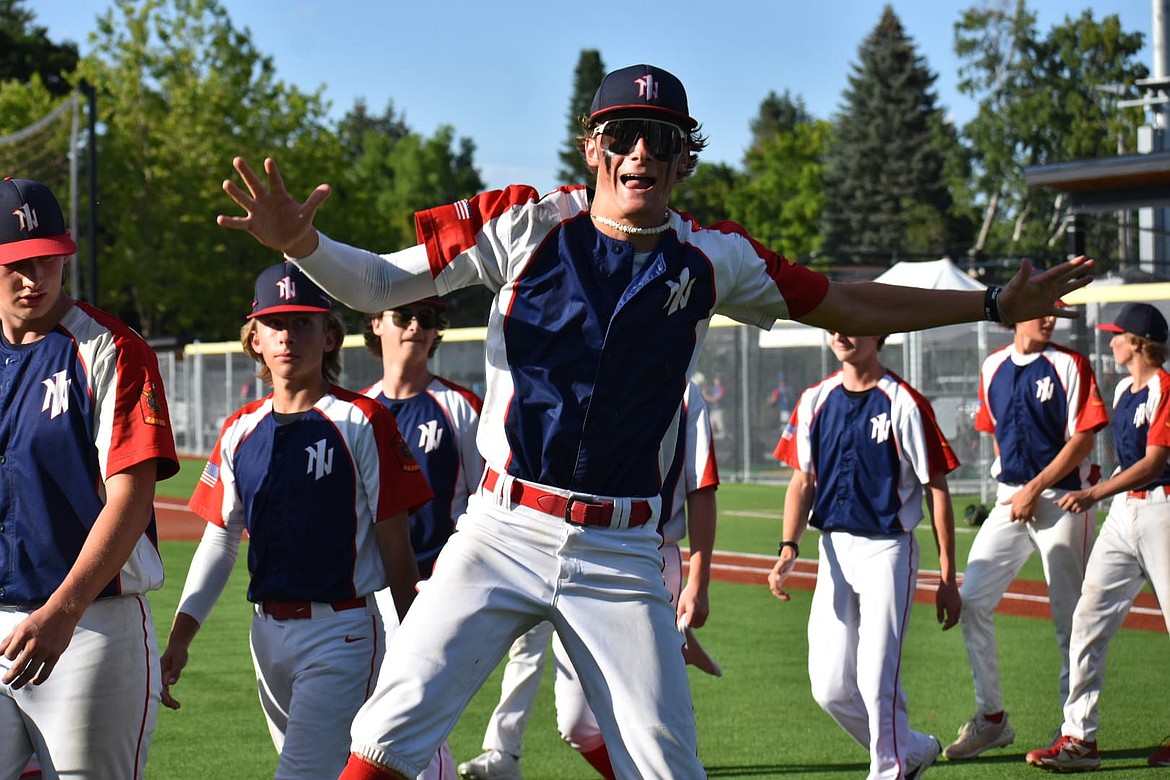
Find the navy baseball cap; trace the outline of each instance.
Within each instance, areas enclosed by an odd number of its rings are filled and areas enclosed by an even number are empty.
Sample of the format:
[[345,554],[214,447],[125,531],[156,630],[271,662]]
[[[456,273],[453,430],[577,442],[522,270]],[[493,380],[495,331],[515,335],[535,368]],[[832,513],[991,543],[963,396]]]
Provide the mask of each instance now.
[[438,311],[446,311],[450,308],[449,304],[438,297],[434,296],[423,298],[406,305],[426,305],[431,307]]
[[248,319],[263,315],[290,312],[328,312],[332,310],[332,302],[328,295],[302,272],[295,264],[287,261],[267,268],[257,277],[252,312],[248,315]]
[[0,183],[0,266],[31,258],[72,255],[77,252],[77,246],[67,230],[60,205],[51,190],[42,183],[27,179],[4,178]]
[[1096,327],[1100,330],[1117,333],[1130,333],[1154,342],[1166,343],[1170,334],[1166,319],[1157,308],[1147,303],[1127,303],[1122,308],[1112,324],[1101,324]]
[[687,130],[693,130],[699,122],[690,116],[685,88],[679,79],[667,71],[651,65],[640,64],[613,71],[605,76],[596,92],[591,105],[589,117],[590,121],[598,121],[612,114],[616,118],[628,117],[657,118],[676,124]]

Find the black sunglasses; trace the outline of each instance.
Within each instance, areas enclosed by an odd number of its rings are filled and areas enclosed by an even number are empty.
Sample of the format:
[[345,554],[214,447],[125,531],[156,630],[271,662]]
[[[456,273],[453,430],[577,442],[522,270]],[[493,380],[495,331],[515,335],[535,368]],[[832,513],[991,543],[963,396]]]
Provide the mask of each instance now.
[[395,309],[390,312],[393,323],[398,327],[403,329],[408,328],[412,320],[416,320],[421,329],[428,330],[435,328],[438,323],[438,315],[434,311],[427,309],[421,309],[417,311]]
[[601,138],[600,144],[602,149],[616,155],[625,155],[630,153],[639,137],[643,138],[648,152],[658,160],[670,161],[681,155],[686,141],[684,131],[679,127],[671,123],[647,119],[620,119],[603,122],[594,129],[593,136]]

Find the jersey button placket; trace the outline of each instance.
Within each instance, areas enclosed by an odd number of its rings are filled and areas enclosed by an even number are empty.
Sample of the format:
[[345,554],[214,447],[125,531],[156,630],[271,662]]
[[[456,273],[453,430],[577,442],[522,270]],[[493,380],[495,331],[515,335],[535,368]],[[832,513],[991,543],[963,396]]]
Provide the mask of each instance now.
[[836,501],[838,506],[843,507],[852,502],[852,497],[848,495],[848,486],[853,484],[853,476],[855,469],[855,454],[857,449],[855,420],[860,407],[855,399],[851,399],[845,419],[843,437],[843,444],[839,466],[842,478],[838,481],[839,489]]

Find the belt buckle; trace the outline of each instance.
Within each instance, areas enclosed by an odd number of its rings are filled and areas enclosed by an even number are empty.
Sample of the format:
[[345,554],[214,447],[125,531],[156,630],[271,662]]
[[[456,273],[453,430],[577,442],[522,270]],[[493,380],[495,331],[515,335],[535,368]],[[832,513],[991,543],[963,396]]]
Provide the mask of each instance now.
[[[573,496],[569,496],[566,502],[564,519],[568,523],[584,527],[591,525],[589,518],[589,510],[593,509],[604,510],[604,504],[589,501]],[[582,517],[580,521],[573,519],[572,512],[574,505],[580,505],[583,509]]]

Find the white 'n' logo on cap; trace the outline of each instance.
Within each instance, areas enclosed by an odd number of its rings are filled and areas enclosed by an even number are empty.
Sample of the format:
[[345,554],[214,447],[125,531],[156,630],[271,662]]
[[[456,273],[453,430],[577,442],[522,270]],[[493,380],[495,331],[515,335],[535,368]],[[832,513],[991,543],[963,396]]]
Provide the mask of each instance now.
[[281,299],[288,300],[293,300],[296,296],[295,281],[290,276],[285,276],[277,282],[278,291],[278,295]]
[[35,211],[26,203],[19,208],[12,212],[18,219],[20,223],[20,229],[31,232],[39,226],[39,222]]
[[656,100],[658,97],[658,89],[659,85],[652,74],[648,74],[635,80],[635,82],[638,86],[639,90],[639,97],[649,100]]

